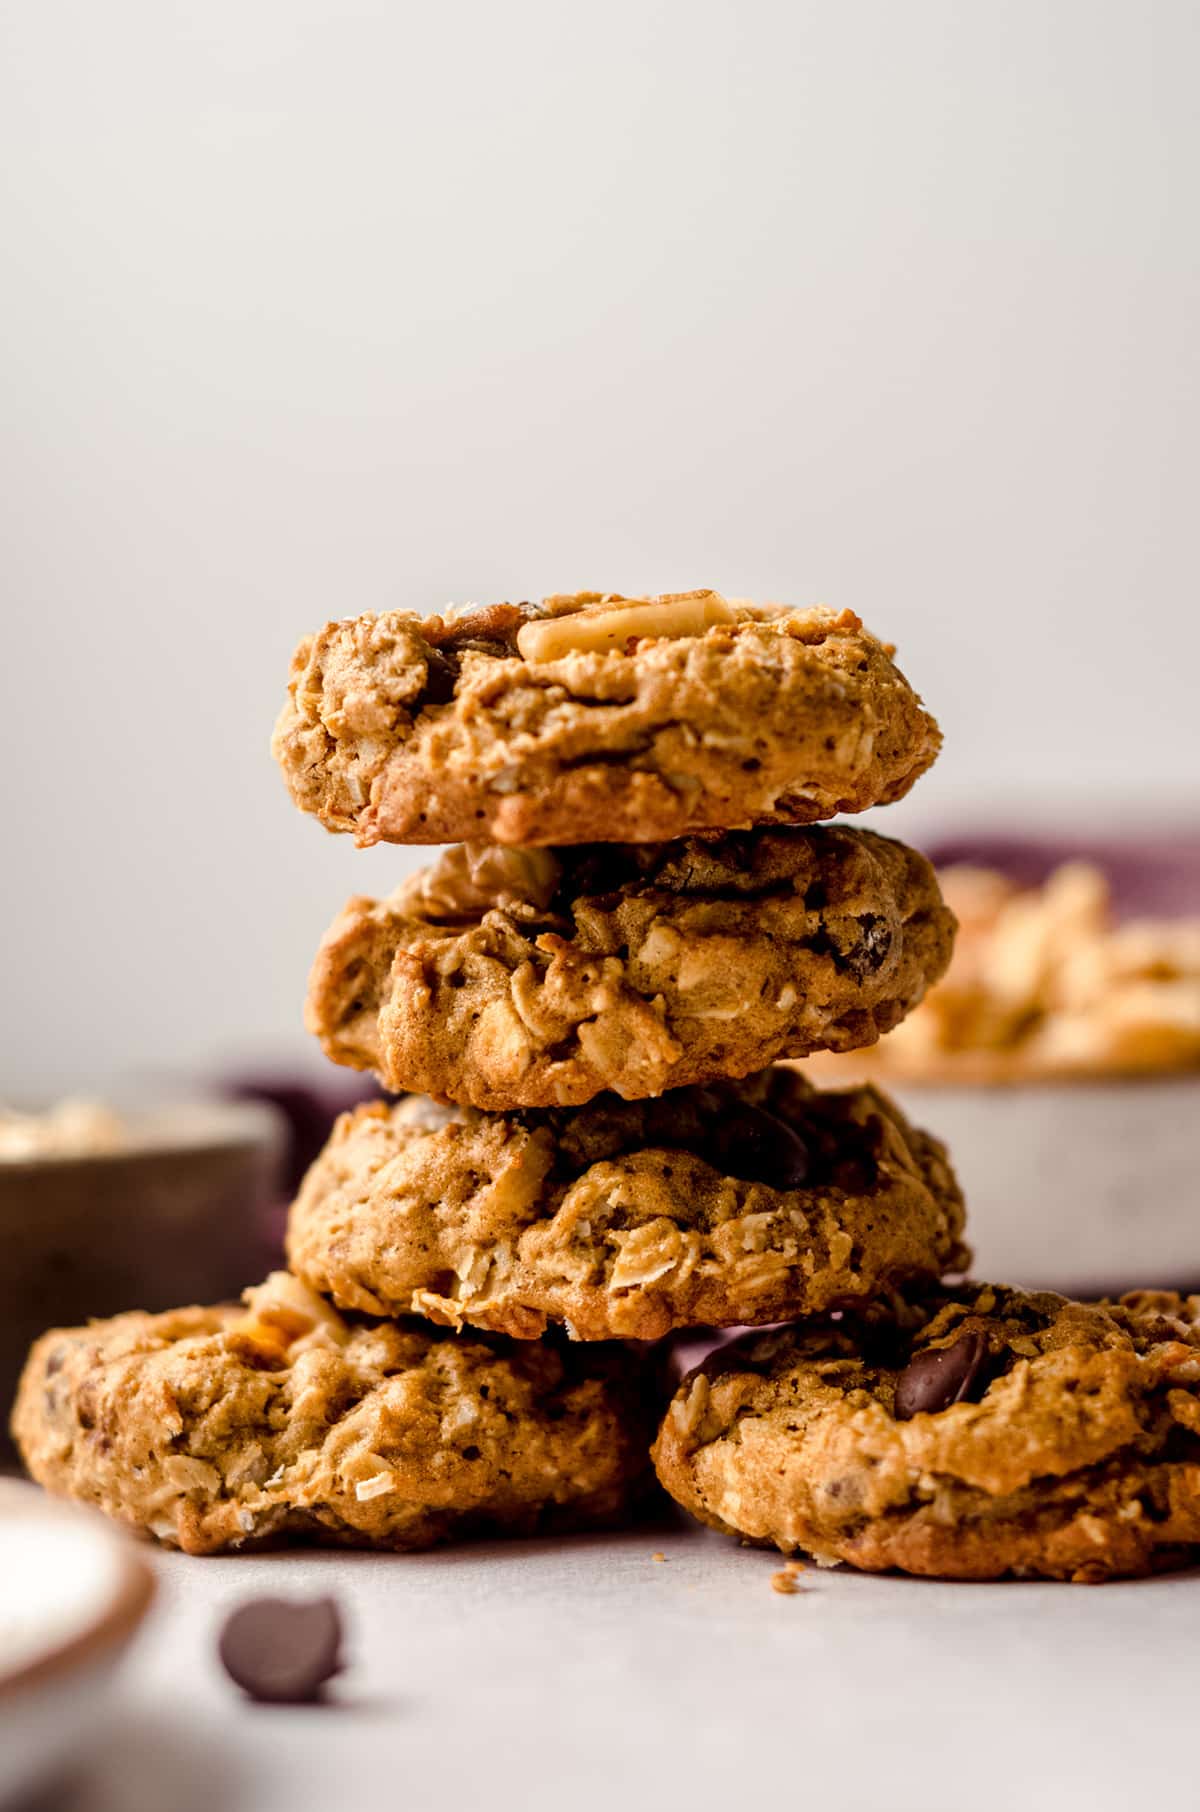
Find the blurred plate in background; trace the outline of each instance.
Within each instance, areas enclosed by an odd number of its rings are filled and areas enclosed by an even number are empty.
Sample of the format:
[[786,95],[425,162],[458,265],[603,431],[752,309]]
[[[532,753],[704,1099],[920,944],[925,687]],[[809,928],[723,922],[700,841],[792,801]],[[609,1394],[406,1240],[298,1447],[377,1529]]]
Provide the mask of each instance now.
[[974,1277],[1090,1297],[1138,1288],[1200,1289],[1200,1075],[1098,1082],[979,1088],[887,1083],[906,1113],[947,1145],[968,1206],[967,1238],[974,1252]]

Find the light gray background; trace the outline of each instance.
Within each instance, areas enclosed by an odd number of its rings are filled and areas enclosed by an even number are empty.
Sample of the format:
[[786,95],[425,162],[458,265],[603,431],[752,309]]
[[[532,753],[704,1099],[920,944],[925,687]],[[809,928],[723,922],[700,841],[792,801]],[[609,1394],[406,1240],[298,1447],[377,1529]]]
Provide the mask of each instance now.
[[1196,479],[1200,296],[1200,9],[1190,0],[746,4],[357,4],[327,0],[10,0],[0,15],[0,256],[3,886],[0,901],[0,1091],[16,1095],[281,1051],[315,1064],[298,1022],[304,977],[318,934],[346,892],[387,888],[408,852],[360,854],[293,813],[265,751],[293,640],[331,614],[568,588],[695,586],[852,606],[889,637],[947,728],[947,753],[894,828],[1077,814],[1108,824],[1151,803],[1167,822],[1196,802]]

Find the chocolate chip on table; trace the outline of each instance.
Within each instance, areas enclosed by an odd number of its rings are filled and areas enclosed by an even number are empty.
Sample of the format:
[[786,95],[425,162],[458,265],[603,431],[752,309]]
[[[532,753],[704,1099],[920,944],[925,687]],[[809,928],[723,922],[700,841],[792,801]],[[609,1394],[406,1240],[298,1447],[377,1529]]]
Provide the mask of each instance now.
[[322,1686],[341,1669],[342,1620],[335,1600],[325,1597],[304,1601],[264,1598],[246,1601],[228,1617],[219,1635],[218,1652],[226,1672],[252,1699],[268,1703],[310,1703],[320,1698]]
[[898,1376],[895,1389],[893,1413],[897,1419],[908,1419],[920,1413],[935,1413],[955,1403],[970,1399],[970,1393],[980,1376],[987,1354],[986,1340],[978,1331],[968,1331],[948,1347],[930,1348],[916,1355]]
[[783,1191],[803,1187],[810,1173],[810,1157],[807,1145],[787,1124],[770,1113],[746,1103],[727,1106],[722,1102],[713,1105],[714,1121],[704,1137],[703,1155],[726,1175],[748,1181],[756,1181]]

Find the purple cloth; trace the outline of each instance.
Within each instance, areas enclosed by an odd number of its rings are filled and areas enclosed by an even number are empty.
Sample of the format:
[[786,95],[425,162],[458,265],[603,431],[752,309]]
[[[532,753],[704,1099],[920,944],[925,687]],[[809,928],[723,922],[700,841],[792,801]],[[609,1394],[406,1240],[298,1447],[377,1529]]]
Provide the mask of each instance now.
[[246,1076],[226,1082],[220,1090],[227,1098],[265,1102],[277,1109],[285,1121],[285,1145],[281,1165],[282,1198],[268,1205],[263,1211],[262,1239],[264,1271],[282,1264],[288,1207],[308,1168],[321,1151],[338,1116],[352,1107],[385,1094],[372,1077],[332,1070],[327,1084],[316,1086],[285,1076]]
[[1200,912],[1200,828],[1188,827],[1177,833],[1110,838],[1067,835],[991,834],[934,838],[924,850],[937,867],[966,863],[995,868],[1025,886],[1040,885],[1061,862],[1090,861],[1105,871],[1112,889],[1115,909],[1120,917],[1152,916],[1177,917]]
[[384,1092],[372,1077],[333,1071],[327,1084],[311,1085],[286,1076],[246,1076],[226,1082],[221,1092],[229,1098],[264,1102],[281,1112],[286,1124],[286,1141],[282,1167],[282,1181],[289,1198],[294,1195],[308,1168],[321,1151],[339,1114],[367,1101],[380,1098]]

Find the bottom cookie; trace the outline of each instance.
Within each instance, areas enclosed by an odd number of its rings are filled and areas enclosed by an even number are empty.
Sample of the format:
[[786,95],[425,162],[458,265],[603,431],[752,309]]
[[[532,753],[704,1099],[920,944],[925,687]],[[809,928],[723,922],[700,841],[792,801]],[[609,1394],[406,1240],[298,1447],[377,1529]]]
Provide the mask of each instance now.
[[660,1481],[685,1510],[715,1528],[831,1563],[956,1579],[1041,1577],[1091,1583],[1157,1571],[1200,1558],[1200,1298],[1141,1291],[1117,1303],[1087,1304],[1000,1287],[970,1286],[887,1318],[827,1320],[740,1338],[709,1355],[680,1385],[653,1449]]
[[48,1332],[32,1348],[13,1415],[13,1432],[32,1476],[54,1493],[84,1501],[193,1555],[295,1540],[396,1550],[420,1549],[453,1537],[611,1526],[629,1514],[649,1474],[648,1449],[655,1418],[654,1361],[620,1345],[573,1348],[550,1342],[516,1344],[488,1335],[462,1338],[416,1323],[347,1321],[287,1273],[275,1273],[237,1306],[128,1314],[86,1327]]

